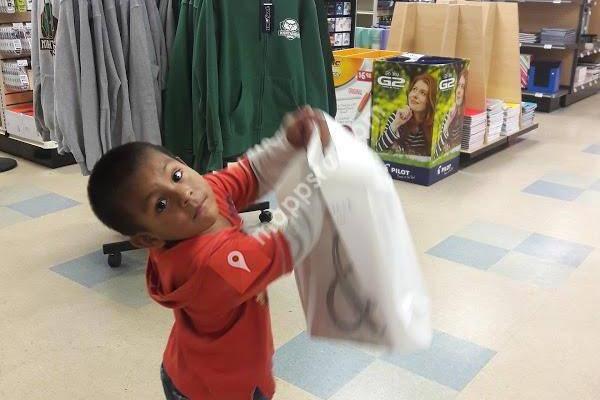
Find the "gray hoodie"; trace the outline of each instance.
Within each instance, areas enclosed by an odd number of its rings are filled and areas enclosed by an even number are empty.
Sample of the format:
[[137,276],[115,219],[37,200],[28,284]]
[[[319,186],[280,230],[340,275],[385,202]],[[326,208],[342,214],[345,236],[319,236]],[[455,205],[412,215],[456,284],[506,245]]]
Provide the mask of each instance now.
[[[77,0],[60,0],[60,20],[56,34],[56,58],[61,61],[56,63],[54,77],[54,110],[56,119],[55,132],[60,152],[71,152],[74,158],[81,168],[83,174],[89,174],[85,161],[83,135],[79,134],[83,131],[81,88],[81,76],[78,44],[79,14]],[[45,115],[48,115],[45,108]]]
[[34,86],[33,88],[36,126],[45,141],[56,139],[54,131],[54,53],[55,37],[59,7],[53,7],[51,0],[34,0],[32,4],[32,70]]

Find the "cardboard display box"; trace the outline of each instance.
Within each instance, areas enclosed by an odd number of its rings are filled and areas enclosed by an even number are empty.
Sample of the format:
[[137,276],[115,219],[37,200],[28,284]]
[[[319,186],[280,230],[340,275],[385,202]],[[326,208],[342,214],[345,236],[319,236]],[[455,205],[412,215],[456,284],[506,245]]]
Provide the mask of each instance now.
[[434,57],[405,53],[402,56],[374,61],[372,118],[370,144],[386,163],[389,171],[394,179],[401,180],[428,186],[456,172],[458,168],[462,131],[465,94],[469,62],[462,59],[442,57]]
[[386,51],[376,51],[369,49],[354,48],[334,52],[333,72],[337,104],[336,120],[347,128],[359,138],[367,142],[370,135],[371,113],[372,78],[373,64],[374,60],[400,55],[400,52]]

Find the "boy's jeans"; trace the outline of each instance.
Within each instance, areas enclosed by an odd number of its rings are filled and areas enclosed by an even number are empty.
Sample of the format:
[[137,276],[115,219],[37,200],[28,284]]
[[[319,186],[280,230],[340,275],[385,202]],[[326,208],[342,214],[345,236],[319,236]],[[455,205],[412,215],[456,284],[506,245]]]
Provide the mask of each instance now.
[[[166,400],[189,400],[188,398],[181,394],[173,384],[171,380],[165,371],[162,365],[161,366],[160,373],[164,391],[165,392]],[[269,400],[260,392],[261,391],[257,388],[254,394],[253,400]]]

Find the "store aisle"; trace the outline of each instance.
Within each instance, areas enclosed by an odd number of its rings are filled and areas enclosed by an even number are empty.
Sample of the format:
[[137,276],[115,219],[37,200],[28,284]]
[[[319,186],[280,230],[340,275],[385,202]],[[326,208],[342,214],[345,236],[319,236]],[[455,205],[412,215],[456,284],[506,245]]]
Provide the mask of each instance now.
[[[435,340],[430,351],[406,357],[383,355],[371,349],[308,341],[293,278],[278,282],[270,292],[276,347],[277,399],[292,400],[567,399],[597,399],[600,388],[597,372],[600,368],[600,314],[596,311],[600,300],[600,140],[600,95],[550,115],[539,114],[540,129],[509,149],[468,168],[430,188],[398,183],[434,304]],[[171,319],[169,312],[151,303],[144,291],[142,251],[125,255],[123,269],[110,270],[99,250],[101,244],[118,238],[96,223],[84,197],[86,181],[75,166],[53,171],[22,161],[16,171],[0,174],[0,338],[0,399],[161,399],[159,366]]]

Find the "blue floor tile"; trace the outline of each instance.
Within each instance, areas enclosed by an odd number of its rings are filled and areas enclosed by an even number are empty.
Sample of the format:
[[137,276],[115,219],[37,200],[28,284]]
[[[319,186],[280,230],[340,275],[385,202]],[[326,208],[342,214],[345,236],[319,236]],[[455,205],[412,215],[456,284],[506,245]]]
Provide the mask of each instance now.
[[12,210],[6,207],[0,206],[0,229],[13,225],[20,222],[26,221],[32,219],[21,213]]
[[79,205],[80,203],[71,199],[52,193],[50,193],[9,205],[8,207],[15,211],[19,212],[32,218],[36,218]]
[[311,340],[306,333],[302,333],[284,345],[275,354],[275,372],[276,376],[320,398],[327,399],[333,395],[369,366],[375,360],[373,356],[349,346],[329,343],[322,341]]
[[428,254],[479,269],[486,270],[499,261],[508,253],[508,250],[487,244],[456,236],[451,236],[428,251]]
[[107,263],[107,257],[100,251],[95,252],[50,268],[53,271],[73,281],[86,287],[90,288],[103,283],[117,276],[128,273],[132,270],[143,272],[146,267],[144,251],[128,252],[122,254],[122,266],[118,268],[110,268]]
[[593,144],[583,150],[584,152],[597,155],[600,155],[600,144]]
[[385,356],[384,360],[421,376],[458,391],[463,390],[494,356],[496,352],[478,345],[449,335],[442,332],[435,332],[431,348],[426,351],[411,355],[399,355]]
[[6,206],[27,200],[32,198],[41,196],[50,193],[47,191],[31,185],[19,184],[17,185],[6,186],[0,188],[0,206]]
[[538,180],[523,190],[523,192],[530,194],[551,198],[566,201],[573,201],[583,193],[583,189],[581,189],[560,184]]
[[537,257],[545,260],[564,265],[574,267],[578,267],[589,255],[593,251],[592,247],[585,245],[554,238],[539,234],[533,234],[514,250],[524,254]]

